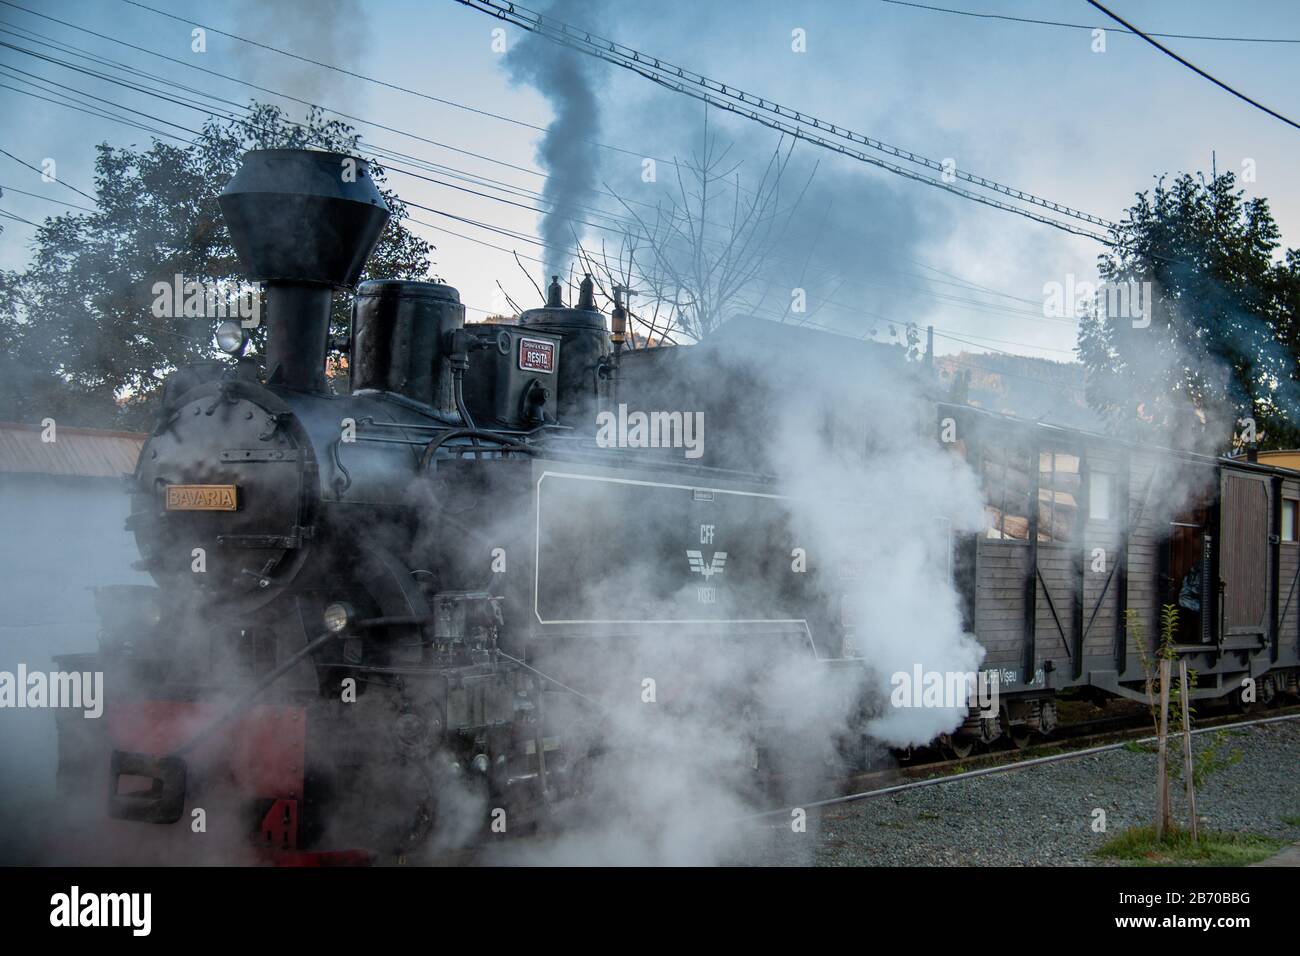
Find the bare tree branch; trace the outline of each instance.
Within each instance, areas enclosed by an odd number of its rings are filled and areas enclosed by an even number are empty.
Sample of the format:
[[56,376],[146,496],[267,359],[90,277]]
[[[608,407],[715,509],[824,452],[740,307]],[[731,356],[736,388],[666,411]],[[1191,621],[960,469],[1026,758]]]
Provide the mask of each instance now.
[[513,309],[516,315],[520,315],[523,311],[504,289],[499,280],[495,283],[502,293],[511,309]]
[[514,259],[521,270],[529,280],[537,292],[544,306],[547,298],[533,278],[529,270],[524,267],[517,252],[513,252]]

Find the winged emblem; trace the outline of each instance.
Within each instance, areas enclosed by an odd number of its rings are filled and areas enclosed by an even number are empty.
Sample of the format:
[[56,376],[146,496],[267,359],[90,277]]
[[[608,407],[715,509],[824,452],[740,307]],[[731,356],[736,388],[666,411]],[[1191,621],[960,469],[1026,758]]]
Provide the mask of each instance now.
[[687,550],[687,556],[692,572],[701,574],[706,580],[715,574],[721,573],[724,569],[727,558],[727,552],[723,551],[714,552],[710,563],[706,563],[702,552],[697,550]]

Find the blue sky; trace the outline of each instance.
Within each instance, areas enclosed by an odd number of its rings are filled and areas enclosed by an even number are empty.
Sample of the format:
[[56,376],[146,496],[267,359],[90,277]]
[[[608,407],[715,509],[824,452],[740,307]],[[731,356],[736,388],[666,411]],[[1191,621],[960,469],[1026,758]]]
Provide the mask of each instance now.
[[[1213,151],[1220,169],[1255,169],[1247,194],[1268,197],[1287,244],[1300,246],[1300,199],[1294,175],[1299,132],[1226,94],[1136,38],[1108,32],[1105,53],[1094,52],[1089,31],[965,17],[868,0],[852,3],[666,2],[563,4],[563,14],[604,35],[767,98],[1036,194],[1115,220],[1156,174],[1209,169]],[[947,333],[1008,351],[1067,359],[1075,338],[1072,322],[1042,316],[1043,284],[1095,279],[1099,245],[802,144],[795,147],[792,181],[817,170],[771,273],[777,287],[792,285],[813,266],[823,278],[808,294],[818,323],[860,335],[889,321],[936,325],[940,353],[972,348]],[[550,123],[554,104],[526,83],[516,83],[491,34],[501,23],[450,0],[290,2],[147,0],[160,9],[386,81],[539,126]],[[23,6],[177,58],[497,160],[490,162],[363,126],[368,141],[528,190],[543,189],[536,130],[358,80],[210,33],[205,54],[192,53],[190,26],[116,0],[13,0]],[[653,202],[653,188],[672,189],[668,176],[650,188],[640,181],[641,157],[682,158],[697,144],[705,116],[696,103],[614,67],[591,60],[583,69],[595,88],[598,142],[624,150],[592,147],[600,187]],[[145,144],[147,134],[0,88],[0,146],[31,163],[56,158],[60,179],[90,191],[94,143]],[[1112,10],[1151,31],[1300,39],[1300,3],[1113,0]],[[1299,45],[1166,40],[1186,58],[1283,114],[1300,117]],[[436,271],[460,290],[474,317],[491,308],[496,280],[521,302],[536,295],[510,254],[428,226],[411,227],[437,244]],[[0,4],[0,29],[24,28],[234,100],[252,95],[247,89]],[[539,217],[530,211],[394,173],[389,181],[406,199],[536,237]],[[0,48],[0,64],[32,73],[192,127],[201,119],[194,112]],[[83,198],[0,156],[0,185],[37,193],[41,199],[5,191],[0,208],[35,221]],[[738,118],[710,115],[710,129],[730,144],[744,183],[753,182],[778,140],[775,133]],[[1103,26],[1101,15],[1081,0],[950,0],[937,5]],[[534,256],[537,246],[416,210],[432,225]],[[0,268],[23,266],[32,229],[7,219],[0,240]],[[807,51],[790,50],[795,27],[806,31]],[[594,206],[617,214],[618,202],[598,194]],[[506,27],[508,50],[525,41],[521,31]],[[577,225],[591,244],[603,234]],[[30,89],[11,75],[0,83]]]

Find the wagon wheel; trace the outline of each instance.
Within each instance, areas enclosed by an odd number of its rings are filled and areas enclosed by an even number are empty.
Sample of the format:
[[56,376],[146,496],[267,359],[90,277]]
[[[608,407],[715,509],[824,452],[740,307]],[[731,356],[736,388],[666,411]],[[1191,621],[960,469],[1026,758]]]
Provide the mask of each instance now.
[[1255,689],[1255,699],[1249,701],[1245,700],[1245,687],[1238,687],[1229,693],[1229,698],[1232,708],[1238,713],[1244,715],[1253,714],[1259,707],[1258,695],[1259,691],[1258,685]]
[[1275,702],[1277,691],[1273,675],[1264,675],[1259,679],[1257,689],[1258,701],[1265,707],[1272,707]]
[[1008,734],[1015,748],[1019,750],[1023,750],[1029,747],[1031,743],[1033,735],[1033,730],[1026,724],[1014,724],[1009,727]]

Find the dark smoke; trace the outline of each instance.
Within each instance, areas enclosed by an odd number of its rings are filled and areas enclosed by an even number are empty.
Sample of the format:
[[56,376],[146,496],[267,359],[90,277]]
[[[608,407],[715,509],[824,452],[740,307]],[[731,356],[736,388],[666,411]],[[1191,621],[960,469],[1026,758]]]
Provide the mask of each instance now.
[[[597,185],[598,150],[592,145],[600,133],[599,104],[593,87],[596,62],[583,54],[558,45],[539,35],[528,33],[511,46],[505,60],[512,82],[530,84],[548,99],[555,114],[537,148],[537,161],[548,174],[543,193],[550,210],[541,217],[541,234],[546,246],[545,257],[547,274],[562,274],[569,261],[575,232],[581,237],[581,207],[593,200]],[[595,5],[587,0],[557,0],[543,12],[566,22],[590,24],[597,13]]]

